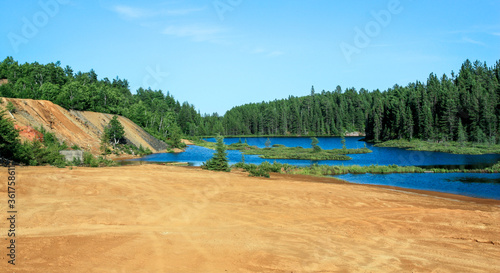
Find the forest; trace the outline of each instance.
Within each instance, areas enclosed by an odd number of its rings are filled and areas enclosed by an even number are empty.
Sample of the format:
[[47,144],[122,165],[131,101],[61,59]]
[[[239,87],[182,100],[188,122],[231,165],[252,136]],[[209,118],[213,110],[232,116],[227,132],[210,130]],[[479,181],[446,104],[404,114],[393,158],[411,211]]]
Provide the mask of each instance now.
[[496,144],[500,142],[500,104],[500,60],[491,68],[482,62],[465,60],[457,74],[438,76],[431,72],[426,82],[415,81],[404,86],[395,85],[384,91],[336,87],[333,91],[316,92],[312,86],[310,94],[300,97],[293,96],[268,102],[252,103],[234,107],[221,116],[216,113],[203,115],[187,102],[180,103],[168,92],[139,88],[133,95],[127,80],[118,78],[111,80],[107,78],[99,79],[94,69],[87,72],[74,72],[70,66],[62,67],[60,62],[46,64],[32,63],[20,64],[11,57],[7,57],[0,65],[0,79],[8,79],[7,83],[0,85],[0,96],[5,97],[49,100],[67,109],[94,111],[122,115],[129,118],[153,135],[168,142],[171,146],[180,146],[180,137],[224,135],[269,136],[334,136],[356,131],[366,134],[366,139],[377,142],[398,139],[415,139],[441,141],[475,142]]
[[296,97],[268,102],[256,103],[235,107],[226,113],[223,119],[223,126],[227,135],[310,135],[323,136],[338,135],[342,133],[358,131],[366,134],[367,139],[375,142],[396,139],[412,139],[416,138],[424,140],[494,143],[499,143],[499,130],[500,60],[491,68],[484,63],[466,60],[462,65],[458,74],[451,73],[451,77],[444,75],[439,78],[431,72],[426,83],[417,81],[406,86],[395,85],[386,91],[375,90],[371,92],[364,89],[358,91],[353,88],[342,90],[339,85],[334,91],[323,91],[317,94],[312,86],[310,96]]

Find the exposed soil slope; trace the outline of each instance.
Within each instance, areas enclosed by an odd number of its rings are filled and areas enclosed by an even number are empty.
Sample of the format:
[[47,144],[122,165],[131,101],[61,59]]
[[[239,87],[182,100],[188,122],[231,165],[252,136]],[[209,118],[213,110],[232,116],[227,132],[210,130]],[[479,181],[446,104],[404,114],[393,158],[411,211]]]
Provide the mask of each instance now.
[[[44,127],[48,131],[53,132],[59,140],[64,141],[70,146],[75,144],[84,149],[89,150],[95,154],[99,154],[100,140],[105,124],[106,126],[114,115],[85,111],[69,111],[49,101],[41,100],[22,99],[0,98],[4,107],[9,100],[14,104],[16,111],[13,115],[15,124],[19,126],[30,126],[36,128]],[[119,116],[119,120],[124,127],[127,140],[138,147],[141,145],[150,149],[155,152],[167,149],[167,144],[156,139],[130,120],[124,117]]]
[[[60,169],[52,167],[18,167],[17,189],[18,227],[16,238],[18,253],[16,267],[7,264],[6,241],[1,240],[0,272],[208,272],[500,272],[500,202],[448,195],[432,196],[372,186],[341,183],[334,179],[299,176],[275,175],[270,179],[253,178],[244,173],[217,173],[194,168],[151,165],[139,165],[113,168],[88,168]],[[7,204],[7,183],[0,183],[0,203]],[[7,181],[7,170],[0,167],[0,181]],[[1,231],[5,238],[7,225]],[[4,209],[1,218],[8,218]]]

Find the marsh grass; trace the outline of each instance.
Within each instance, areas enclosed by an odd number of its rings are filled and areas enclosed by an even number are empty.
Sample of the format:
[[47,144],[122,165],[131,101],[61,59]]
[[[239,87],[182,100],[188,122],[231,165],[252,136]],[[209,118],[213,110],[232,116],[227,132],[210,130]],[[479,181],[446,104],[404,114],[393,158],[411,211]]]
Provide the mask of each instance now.
[[291,147],[278,146],[278,147],[258,149],[259,148],[248,149],[242,150],[243,153],[253,155],[258,155],[262,158],[267,159],[290,159],[313,160],[350,160],[353,159],[346,154],[356,154],[371,153],[372,151],[367,148],[353,149],[343,149],[321,150],[314,150],[313,148]]
[[489,154],[500,154],[500,145],[496,144],[481,143],[463,142],[465,143],[455,142],[438,142],[418,140],[415,139],[410,141],[406,140],[392,140],[376,144],[375,147],[391,147],[407,149],[407,150],[424,151],[441,152],[455,154],[468,154],[472,155]]
[[379,165],[361,166],[357,165],[345,166],[342,165],[338,166],[320,165],[316,164],[308,167],[299,167],[275,162],[272,164],[266,161],[260,165],[240,163],[238,163],[232,166],[234,168],[241,168],[250,173],[250,176],[256,176],[269,177],[269,173],[297,174],[317,176],[326,176],[346,174],[367,174],[365,173],[378,174],[405,173],[490,173],[496,173],[500,172],[500,162],[489,168],[481,169],[439,169],[441,168],[425,169],[420,167],[412,166],[384,165]]

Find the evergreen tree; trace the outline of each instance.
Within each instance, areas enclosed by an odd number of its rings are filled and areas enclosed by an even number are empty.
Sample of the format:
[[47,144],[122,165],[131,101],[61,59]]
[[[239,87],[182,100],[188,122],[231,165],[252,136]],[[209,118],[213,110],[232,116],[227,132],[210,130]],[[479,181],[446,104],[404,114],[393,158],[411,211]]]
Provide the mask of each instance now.
[[104,133],[101,138],[100,149],[101,152],[105,159],[110,152],[111,152],[109,148],[109,144],[110,142],[108,137],[106,133]]
[[265,143],[265,147],[268,148],[271,146],[271,142],[269,138],[268,137]]
[[345,130],[344,128],[341,128],[341,133],[340,133],[342,148],[343,149],[345,150],[346,148]]
[[320,152],[322,150],[320,146],[317,144],[319,144],[319,140],[315,137],[311,137],[311,145],[315,153],[316,152]]
[[9,112],[14,114],[15,112],[16,114],[16,109],[12,102],[10,100],[7,104],[6,108]]
[[181,129],[176,125],[178,124],[173,123],[170,128],[169,131],[170,140],[169,143],[172,147],[178,147],[178,148],[182,147],[182,136]]
[[124,141],[124,136],[125,134],[123,125],[122,125],[118,119],[118,116],[115,115],[110,121],[109,123],[104,130],[104,139],[106,139],[111,142],[115,149],[116,145]]
[[461,121],[459,118],[458,128],[457,141],[463,145],[467,140],[467,137]]
[[220,135],[219,134],[216,138],[217,142],[216,143],[216,151],[211,159],[210,158],[207,162],[203,163],[202,168],[204,169],[218,171],[224,171],[229,172],[230,170],[228,163],[227,155],[226,151],[226,147],[223,141],[225,139]]

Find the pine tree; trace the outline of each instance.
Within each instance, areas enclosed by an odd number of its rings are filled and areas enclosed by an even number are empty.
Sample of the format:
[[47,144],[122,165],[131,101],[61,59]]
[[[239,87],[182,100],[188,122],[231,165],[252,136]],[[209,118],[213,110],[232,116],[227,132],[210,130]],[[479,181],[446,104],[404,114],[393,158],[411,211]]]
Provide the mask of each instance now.
[[123,141],[124,137],[125,134],[123,125],[122,125],[118,119],[118,116],[115,115],[110,121],[107,127],[105,128],[104,133],[104,138],[111,142],[112,143],[114,148],[115,148],[116,144],[118,144]]
[[227,155],[226,151],[226,147],[223,141],[224,139],[221,135],[217,135],[216,140],[217,140],[216,147],[216,151],[211,159],[207,160],[201,167],[204,169],[218,171],[222,171],[229,172],[230,170],[228,163]]
[[344,149],[345,151],[346,147],[345,131],[345,129],[343,128],[341,128],[341,134],[340,132],[341,139],[342,149]]
[[316,152],[320,152],[322,150],[320,146],[317,144],[319,144],[319,140],[315,137],[311,137],[311,145],[315,153]]
[[457,140],[457,141],[463,145],[467,140],[467,137],[461,121],[461,119],[459,119],[458,127]]
[[110,151],[108,146],[109,144],[109,140],[106,134],[103,134],[101,138],[100,149],[105,158],[109,153]]
[[268,137],[265,143],[265,147],[268,148],[271,146],[271,142],[269,138]]

